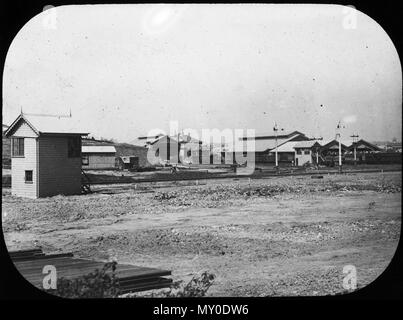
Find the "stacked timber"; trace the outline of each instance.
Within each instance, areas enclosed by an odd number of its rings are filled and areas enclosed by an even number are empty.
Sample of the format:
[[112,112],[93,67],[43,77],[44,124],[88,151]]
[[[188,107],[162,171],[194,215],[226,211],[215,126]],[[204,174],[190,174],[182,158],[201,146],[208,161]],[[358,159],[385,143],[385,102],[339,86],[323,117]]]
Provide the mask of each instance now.
[[[104,267],[105,262],[101,262],[87,259],[75,258],[72,253],[50,254],[44,254],[41,249],[28,249],[30,250],[12,251],[9,254],[19,272],[23,275],[25,279],[38,288],[42,289],[44,275],[43,270],[45,266],[50,265],[54,266],[57,271],[57,278],[73,279],[100,270]],[[171,271],[125,264],[116,264],[115,275],[119,282],[119,288],[121,294],[132,292],[136,292],[169,287],[172,283],[172,279],[163,277],[171,275]]]

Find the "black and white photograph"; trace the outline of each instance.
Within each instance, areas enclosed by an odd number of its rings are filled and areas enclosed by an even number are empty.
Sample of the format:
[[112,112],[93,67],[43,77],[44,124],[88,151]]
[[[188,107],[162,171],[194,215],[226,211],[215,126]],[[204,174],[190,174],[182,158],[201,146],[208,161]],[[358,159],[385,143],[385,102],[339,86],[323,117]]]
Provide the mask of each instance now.
[[[360,291],[378,279],[390,265],[399,244],[401,226],[402,142],[402,72],[398,52],[390,36],[376,20],[352,5],[324,4],[139,4],[53,5],[49,2],[19,30],[9,46],[4,65],[2,83],[2,235],[14,267],[30,285],[51,296],[70,299],[102,298],[301,297],[343,296]],[[207,305],[196,310],[170,308],[162,304],[152,310],[154,315],[214,314]],[[215,314],[247,314],[246,305],[231,305],[214,309]]]

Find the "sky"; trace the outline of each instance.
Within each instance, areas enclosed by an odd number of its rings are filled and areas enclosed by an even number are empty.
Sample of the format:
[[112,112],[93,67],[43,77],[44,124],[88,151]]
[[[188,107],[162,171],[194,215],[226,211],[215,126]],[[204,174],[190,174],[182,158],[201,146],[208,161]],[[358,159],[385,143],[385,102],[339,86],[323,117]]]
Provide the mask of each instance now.
[[112,138],[121,142],[131,142],[158,129],[170,132],[170,121],[177,121],[180,130],[190,128],[199,132],[203,129],[254,129],[257,134],[272,134],[274,122],[287,131],[298,130],[312,137],[334,138],[336,126],[340,120],[343,125],[342,138],[356,134],[369,141],[401,139],[402,78],[400,61],[393,43],[379,24],[366,15],[351,8],[337,5],[271,5],[267,4],[243,5],[145,5],[75,5],[52,8],[35,16],[19,31],[8,51],[3,76],[3,123],[10,124],[21,112],[53,114],[71,114],[95,137]]

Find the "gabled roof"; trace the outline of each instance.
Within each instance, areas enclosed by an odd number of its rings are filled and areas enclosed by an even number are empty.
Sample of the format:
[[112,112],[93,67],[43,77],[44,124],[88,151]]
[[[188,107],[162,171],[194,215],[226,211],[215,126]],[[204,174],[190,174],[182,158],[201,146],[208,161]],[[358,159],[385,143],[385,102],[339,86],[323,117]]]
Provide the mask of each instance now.
[[[294,153],[295,151],[295,149],[294,149],[297,144],[301,142],[299,141],[289,141],[277,147],[277,152],[281,153],[282,152]],[[276,148],[275,148],[271,150],[270,153],[274,153],[276,150]]]
[[308,140],[306,141],[300,141],[293,147],[296,148],[312,148],[314,146],[321,146],[320,142],[316,140]]
[[141,136],[136,139],[141,140],[151,140],[156,139],[162,136],[164,136],[164,134],[160,133],[159,134],[152,136]]
[[[294,130],[296,131],[291,131],[287,132],[281,131],[277,134],[277,139],[288,139],[293,136],[298,135],[304,136],[306,135],[299,131]],[[276,135],[272,134],[266,134],[262,135],[259,135],[252,137],[245,136],[245,137],[240,138],[240,140],[246,140],[250,139],[257,140],[274,140],[276,139]]]
[[38,135],[45,134],[65,134],[84,135],[88,135],[88,132],[80,127],[82,127],[82,125],[72,118],[64,116],[37,115],[30,115],[21,113],[5,132],[5,136],[9,136],[15,127],[22,121],[26,122],[31,129]]
[[375,151],[380,151],[381,149],[377,146],[369,142],[362,139],[359,140],[359,141],[352,143],[349,147],[350,150],[353,150],[355,145],[357,149],[360,149],[361,146],[364,145],[366,149],[371,149]]
[[189,143],[198,144],[202,144],[202,141],[199,140],[194,138],[189,135],[179,134],[179,140],[177,135],[158,135],[154,137],[140,137],[137,139],[141,140],[143,140],[147,139],[146,144],[146,146],[150,145],[154,145],[156,143],[161,141],[166,140],[169,138],[172,143],[186,144]]
[[[263,139],[255,140],[255,151],[258,152],[263,152],[268,150],[272,150],[276,148],[276,139],[268,138],[270,139]],[[279,147],[284,144],[295,139],[300,138],[304,138],[308,139],[305,135],[298,133],[294,134],[296,135],[287,136],[287,138],[277,138],[277,147]]]
[[178,143],[177,141],[177,137],[176,139],[172,137],[167,135],[162,135],[164,136],[161,136],[147,143],[150,145],[153,145],[158,142],[160,142],[164,140],[168,140],[169,138],[170,143]]
[[[254,140],[255,144],[255,152],[263,152],[272,150],[276,148],[276,135],[261,135],[253,137],[241,137],[240,140]],[[277,146],[279,147],[284,144],[288,141],[291,141],[295,139],[304,139],[308,140],[308,138],[302,133],[298,131],[286,132],[281,132],[277,136]]]
[[[328,149],[334,147],[334,148],[338,148],[339,142],[338,140],[334,139],[329,141],[324,141],[322,144],[322,149]],[[341,140],[341,147],[346,150],[351,143],[352,142],[346,141],[345,141]]]
[[116,153],[116,150],[114,146],[100,145],[89,145],[87,146],[82,146],[82,153]]

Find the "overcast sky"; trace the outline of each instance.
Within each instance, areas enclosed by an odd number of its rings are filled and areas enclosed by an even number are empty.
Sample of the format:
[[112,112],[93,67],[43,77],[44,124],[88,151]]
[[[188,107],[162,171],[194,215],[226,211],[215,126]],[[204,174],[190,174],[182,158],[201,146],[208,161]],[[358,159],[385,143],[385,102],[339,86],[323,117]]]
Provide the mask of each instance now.
[[255,129],[257,134],[272,133],[274,121],[287,130],[298,130],[315,137],[333,138],[338,120],[344,120],[344,137],[356,133],[368,140],[383,140],[401,136],[402,76],[398,55],[389,37],[375,21],[360,12],[352,12],[341,6],[311,5],[90,5],[86,6],[65,6],[43,12],[32,19],[22,28],[12,43],[7,56],[3,80],[3,123],[10,124],[21,111],[35,113],[68,113],[71,107],[73,117],[82,120],[91,134],[129,142],[157,127],[169,132],[169,121],[178,121],[180,128]]

